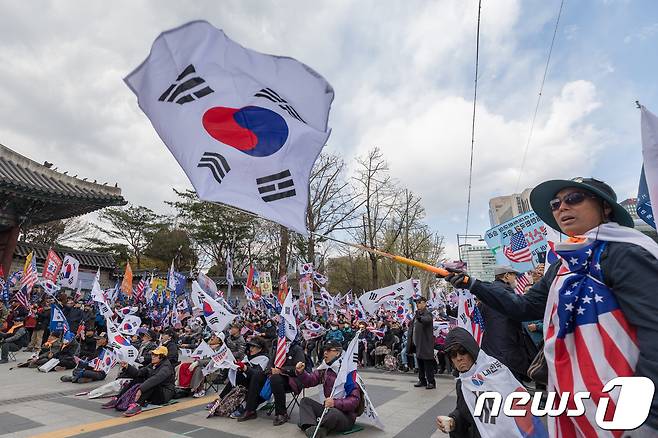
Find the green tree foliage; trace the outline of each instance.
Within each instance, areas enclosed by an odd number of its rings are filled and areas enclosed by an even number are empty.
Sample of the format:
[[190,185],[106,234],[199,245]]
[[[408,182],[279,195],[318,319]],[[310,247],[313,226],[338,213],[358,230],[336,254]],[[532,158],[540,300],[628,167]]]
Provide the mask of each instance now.
[[[93,229],[103,237],[109,240],[106,245],[110,246],[118,242],[123,243],[129,248],[131,257],[134,258],[137,270],[141,268],[141,259],[145,249],[147,248],[156,232],[162,228],[165,217],[157,214],[146,207],[140,206],[135,206],[130,204],[126,207],[112,207],[101,210],[99,214],[99,219],[102,225],[92,224]],[[89,238],[87,242],[91,242]]]
[[185,230],[167,227],[164,227],[155,232],[148,246],[145,250],[143,254],[151,260],[155,268],[162,270],[168,270],[173,259],[176,271],[186,272],[193,270],[196,266],[198,258],[189,235]]

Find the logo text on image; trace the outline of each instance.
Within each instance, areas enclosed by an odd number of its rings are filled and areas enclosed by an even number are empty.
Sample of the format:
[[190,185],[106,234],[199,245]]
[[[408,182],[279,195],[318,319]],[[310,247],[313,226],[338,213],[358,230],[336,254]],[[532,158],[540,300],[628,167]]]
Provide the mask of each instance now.
[[[503,404],[503,414],[509,417],[519,417],[527,415],[527,404],[532,400],[530,407],[530,413],[537,417],[557,417],[565,414],[569,417],[578,417],[585,414],[585,406],[584,401],[592,398],[589,392],[566,393],[547,392],[547,400],[544,408],[540,408],[541,392],[537,392],[532,396],[527,392],[512,392],[505,399],[504,404],[501,393],[490,391],[477,394],[474,417],[481,417],[494,418],[498,416]],[[599,427],[606,430],[632,430],[642,425],[648,417],[655,388],[654,383],[646,377],[617,377],[608,382],[602,389],[602,393],[608,393],[616,388],[620,388],[613,420],[608,421],[604,420],[610,398],[602,397],[597,405],[595,419]],[[566,409],[570,398],[572,398],[575,409]],[[559,395],[559,401],[556,407],[555,402]]]

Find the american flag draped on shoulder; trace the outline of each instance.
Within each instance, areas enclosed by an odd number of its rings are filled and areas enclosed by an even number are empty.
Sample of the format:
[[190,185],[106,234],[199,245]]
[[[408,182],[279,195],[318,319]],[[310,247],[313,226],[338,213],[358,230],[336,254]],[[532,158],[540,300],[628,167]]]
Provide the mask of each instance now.
[[544,321],[546,331],[544,351],[549,373],[549,389],[562,393],[567,392],[590,391],[591,398],[584,400],[585,415],[578,417],[562,416],[549,420],[550,435],[559,437],[586,436],[613,437],[620,433],[600,429],[595,420],[597,402],[603,398],[610,398],[605,421],[614,416],[619,395],[619,386],[608,393],[602,393],[603,386],[615,377],[634,376],[639,353],[635,327],[631,326],[622,312],[613,292],[605,283],[600,263],[601,255],[610,240],[638,244],[658,259],[658,246],[648,238],[635,230],[610,223],[601,225],[597,231],[589,235],[590,239],[579,243],[569,242],[555,243],[555,249],[560,258],[561,265],[549,293]]

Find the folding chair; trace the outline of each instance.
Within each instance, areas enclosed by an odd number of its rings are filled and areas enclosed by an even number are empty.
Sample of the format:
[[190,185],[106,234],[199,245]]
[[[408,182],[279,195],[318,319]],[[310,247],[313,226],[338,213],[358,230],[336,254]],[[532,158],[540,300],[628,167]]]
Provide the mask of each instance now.
[[211,389],[215,391],[215,393],[219,394],[220,392],[220,386],[224,381],[218,373],[217,376],[210,382],[206,381],[204,389],[206,392]]
[[[289,418],[294,410],[295,406],[299,406],[299,397],[305,397],[305,388],[302,388],[302,391],[296,395],[294,392],[288,393],[292,395],[292,400],[287,404],[286,409]],[[273,402],[267,413],[270,417],[275,408],[275,404],[274,406]]]

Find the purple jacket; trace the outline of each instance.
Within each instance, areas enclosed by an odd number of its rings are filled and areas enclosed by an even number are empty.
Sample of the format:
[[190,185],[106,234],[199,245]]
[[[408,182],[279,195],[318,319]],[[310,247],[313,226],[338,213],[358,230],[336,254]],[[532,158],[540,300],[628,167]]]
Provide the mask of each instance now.
[[[337,375],[332,369],[326,369],[328,370],[314,371],[312,373],[304,372],[298,377],[305,387],[313,387],[322,383],[325,398],[330,397]],[[334,407],[346,414],[355,422],[356,416],[356,410],[359,404],[361,395],[357,384],[350,394],[343,398],[334,399]]]

